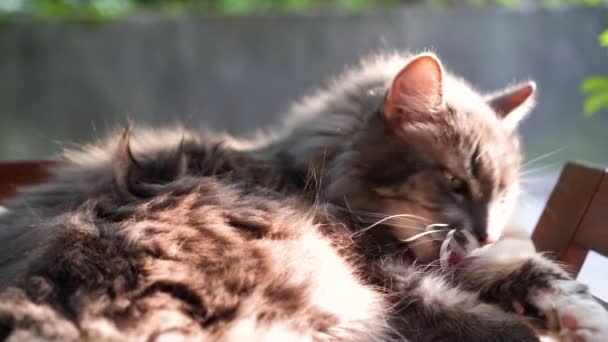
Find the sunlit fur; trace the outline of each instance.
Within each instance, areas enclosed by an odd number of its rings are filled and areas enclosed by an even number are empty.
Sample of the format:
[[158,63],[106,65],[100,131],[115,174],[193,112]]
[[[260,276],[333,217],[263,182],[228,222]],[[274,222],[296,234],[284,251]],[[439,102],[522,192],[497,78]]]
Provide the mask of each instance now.
[[[438,111],[417,113],[404,120],[401,127],[392,127],[382,112],[382,104],[393,79],[414,56],[392,54],[373,57],[347,72],[317,94],[305,99],[293,107],[283,130],[267,149],[288,157],[293,168],[303,174],[314,174],[320,184],[324,198],[356,212],[362,211],[389,215],[407,214],[419,217],[418,222],[412,220],[410,227],[393,226],[393,235],[402,240],[409,238],[430,224],[446,224],[454,228],[471,230],[482,240],[488,234],[494,239],[498,237],[514,206],[519,187],[518,176],[521,159],[514,123],[504,124],[488,104],[489,99],[506,93],[496,93],[485,97],[462,80],[446,71],[443,75],[443,99],[445,106]],[[456,197],[446,188],[445,177],[446,171],[468,181],[471,189],[471,198],[464,201]],[[425,237],[430,243],[417,243],[414,249],[421,259],[436,259],[439,244],[431,241],[443,239],[445,233]],[[532,96],[518,110],[518,120],[530,109],[533,101]]]
[[[26,190],[5,205],[10,213],[0,216],[0,288],[10,287],[0,295],[0,336],[13,339],[152,340],[157,338],[203,340],[271,339],[315,341],[439,341],[457,338],[462,341],[537,341],[531,329],[507,304],[514,298],[524,300],[529,287],[568,277],[556,266],[534,253],[514,261],[514,275],[492,268],[494,258],[473,255],[447,271],[433,267],[442,233],[409,238],[432,229],[469,229],[481,240],[486,232],[486,218],[491,211],[490,226],[501,227],[513,201],[520,158],[512,124],[504,127],[478,93],[446,72],[443,78],[444,111],[432,111],[432,120],[411,120],[398,131],[384,119],[383,102],[393,78],[414,56],[386,55],[367,60],[315,95],[294,106],[285,124],[267,137],[252,141],[176,129],[125,131],[77,151],[69,151],[49,182]],[[446,190],[444,169],[466,179],[474,146],[479,146],[479,167],[473,204],[461,206]],[[414,249],[418,262],[403,256],[408,248]],[[432,261],[430,266],[420,266],[419,261]]]

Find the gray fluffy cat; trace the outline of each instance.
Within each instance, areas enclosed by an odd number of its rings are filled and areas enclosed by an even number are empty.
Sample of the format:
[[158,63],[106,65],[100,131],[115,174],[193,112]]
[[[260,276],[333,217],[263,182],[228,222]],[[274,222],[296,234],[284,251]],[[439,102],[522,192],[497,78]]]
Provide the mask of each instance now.
[[376,56],[338,78],[334,84],[297,104],[282,129],[266,138],[253,142],[174,129],[112,136],[107,141],[67,153],[51,182],[27,189],[6,205],[10,213],[0,216],[0,287],[0,338],[15,341],[31,340],[152,341],[160,340],[263,341],[538,341],[536,329],[558,327],[564,340],[608,341],[608,315],[592,298],[585,287],[570,278],[560,267],[535,252],[525,237],[505,236],[498,238],[515,204],[521,158],[515,128],[520,119],[531,109],[535,87],[529,82],[486,97],[478,94],[463,81],[445,71],[434,54],[400,55]]

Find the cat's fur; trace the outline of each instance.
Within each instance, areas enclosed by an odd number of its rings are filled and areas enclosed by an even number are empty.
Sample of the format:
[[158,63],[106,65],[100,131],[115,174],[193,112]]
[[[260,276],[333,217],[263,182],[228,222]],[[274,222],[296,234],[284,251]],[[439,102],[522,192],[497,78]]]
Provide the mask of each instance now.
[[[439,256],[435,239],[445,239],[445,233],[435,233],[434,239],[408,244],[403,241],[434,223],[445,223],[485,240],[488,226],[501,228],[514,203],[520,157],[514,126],[531,105],[532,84],[515,88],[485,99],[460,80],[446,72],[433,55],[409,56],[378,56],[343,76],[327,89],[295,106],[285,129],[255,144],[176,130],[143,132],[130,138],[129,132],[77,152],[70,152],[51,182],[29,189],[6,205],[11,213],[0,217],[0,248],[1,286],[13,285],[0,295],[0,336],[12,339],[154,340],[174,337],[197,340],[294,340],[533,341],[537,338],[528,323],[541,322],[520,314],[546,310],[531,300],[532,290],[551,287],[554,281],[572,281],[559,267],[531,251],[505,259],[499,243],[479,250],[448,270],[417,266],[409,258],[432,262]],[[470,202],[451,192],[445,182],[446,175],[468,181]],[[375,226],[369,225],[391,214],[413,214],[414,218],[386,220]],[[530,305],[524,313],[514,309],[513,301]]]

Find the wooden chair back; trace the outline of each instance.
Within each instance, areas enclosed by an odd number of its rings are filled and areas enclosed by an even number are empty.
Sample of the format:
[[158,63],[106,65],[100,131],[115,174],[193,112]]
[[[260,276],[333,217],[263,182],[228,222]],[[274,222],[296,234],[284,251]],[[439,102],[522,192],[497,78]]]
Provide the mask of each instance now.
[[569,162],[564,168],[533,233],[532,238],[538,250],[551,253],[560,261],[569,266],[569,270],[575,278],[579,273],[589,251],[594,251],[604,256],[608,256],[608,171],[589,167]]

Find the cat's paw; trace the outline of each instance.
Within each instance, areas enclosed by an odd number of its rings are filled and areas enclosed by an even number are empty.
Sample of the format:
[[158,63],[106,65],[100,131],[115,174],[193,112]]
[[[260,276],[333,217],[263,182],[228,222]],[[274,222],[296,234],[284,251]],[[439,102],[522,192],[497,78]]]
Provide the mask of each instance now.
[[574,280],[555,279],[549,282],[549,287],[532,289],[529,293],[528,301],[545,314],[549,329],[555,329],[563,341],[584,342],[608,342],[608,311],[592,297],[586,286]]

